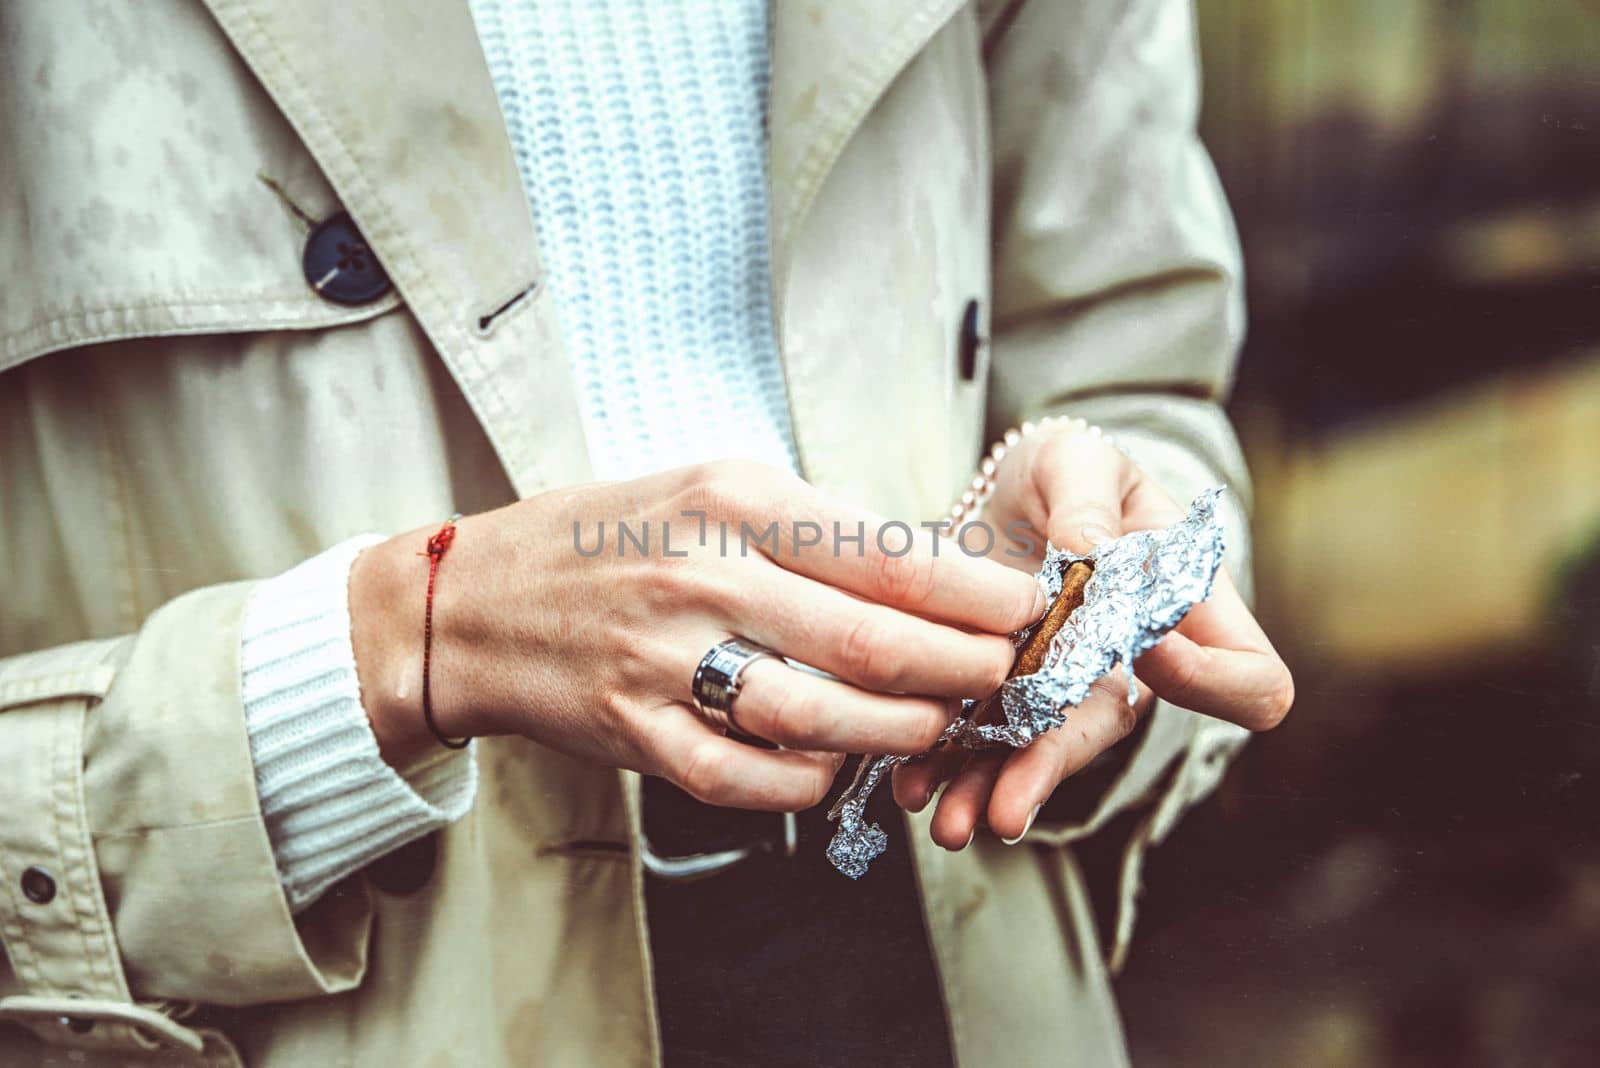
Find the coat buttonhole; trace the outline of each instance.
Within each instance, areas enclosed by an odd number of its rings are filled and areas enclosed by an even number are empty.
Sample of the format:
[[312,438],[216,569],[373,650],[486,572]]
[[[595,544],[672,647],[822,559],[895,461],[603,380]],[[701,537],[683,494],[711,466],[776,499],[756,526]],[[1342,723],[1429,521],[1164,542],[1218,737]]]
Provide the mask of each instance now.
[[527,304],[542,289],[542,282],[536,279],[491,310],[477,316],[474,325],[474,331],[480,337],[489,337],[500,323]]

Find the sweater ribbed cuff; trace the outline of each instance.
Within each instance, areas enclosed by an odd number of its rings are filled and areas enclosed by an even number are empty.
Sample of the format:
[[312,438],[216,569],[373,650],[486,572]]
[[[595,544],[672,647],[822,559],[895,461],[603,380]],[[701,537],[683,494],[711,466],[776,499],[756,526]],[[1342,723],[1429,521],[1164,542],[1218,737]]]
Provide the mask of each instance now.
[[251,593],[243,623],[241,659],[244,711],[261,807],[283,887],[294,912],[308,906],[331,885],[396,848],[460,818],[472,806],[477,786],[476,745],[440,754],[398,773],[382,758],[362,704],[350,632],[347,586],[350,566],[360,551],[384,539],[368,534],[344,541],[277,577],[258,583]]

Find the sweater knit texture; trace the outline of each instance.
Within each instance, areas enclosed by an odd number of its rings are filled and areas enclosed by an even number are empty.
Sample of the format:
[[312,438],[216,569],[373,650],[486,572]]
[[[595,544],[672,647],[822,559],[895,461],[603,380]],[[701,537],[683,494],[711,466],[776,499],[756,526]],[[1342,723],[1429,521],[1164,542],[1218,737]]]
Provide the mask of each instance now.
[[292,910],[307,906],[338,880],[393,849],[466,813],[476,790],[475,750],[442,751],[400,775],[382,758],[361,701],[350,631],[347,589],[349,567],[360,550],[383,539],[363,535],[341,543],[281,575],[256,584],[246,605],[241,655],[242,695],[259,799],[280,876]]
[[473,11],[534,215],[580,396],[586,438],[597,478],[627,478],[710,459],[739,456],[797,470],[787,397],[772,321],[764,123],[769,60],[765,0],[474,0]]

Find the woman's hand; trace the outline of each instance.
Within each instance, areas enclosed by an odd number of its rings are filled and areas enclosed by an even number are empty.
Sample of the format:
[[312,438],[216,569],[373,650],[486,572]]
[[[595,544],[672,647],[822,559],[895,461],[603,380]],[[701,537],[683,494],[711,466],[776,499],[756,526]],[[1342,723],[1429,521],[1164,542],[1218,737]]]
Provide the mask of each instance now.
[[[947,549],[934,557],[925,539],[904,556],[905,527],[891,528],[879,544],[879,519],[831,500],[793,476],[747,462],[721,462],[630,481],[563,488],[458,522],[453,546],[440,563],[435,599],[431,689],[436,719],[446,735],[521,734],[570,755],[664,777],[709,803],[763,810],[799,810],[821,801],[845,752],[916,753],[934,743],[962,697],[982,697],[1000,685],[1013,657],[1006,633],[1037,618],[1045,604],[1029,575]],[[352,630],[364,702],[386,758],[400,766],[434,745],[419,709],[426,561],[417,556],[435,527],[397,537],[362,554],[351,573]],[[785,747],[774,751],[740,743],[711,729],[692,708],[690,686],[696,666],[713,645],[732,636],[745,637],[839,678],[823,678],[769,658],[749,665],[733,713],[740,729]],[[618,522],[648,539],[648,551],[618,539]],[[603,551],[593,554],[602,527]]]
[[[950,780],[932,820],[932,838],[947,849],[964,849],[982,822],[1010,842],[1022,836],[1057,785],[1130,733],[1155,697],[1256,730],[1270,729],[1283,719],[1294,699],[1291,675],[1223,569],[1208,600],[1193,607],[1178,628],[1136,662],[1140,700],[1131,708],[1120,672],[1101,680],[1065,723],[1018,752],[945,753],[895,769],[894,790],[897,801],[910,811],[921,811],[941,783]],[[1025,436],[1001,463],[985,518],[997,530],[1021,520],[1055,544],[1083,554],[1098,543],[1128,531],[1167,526],[1183,517],[1184,511],[1094,429],[1071,423]]]

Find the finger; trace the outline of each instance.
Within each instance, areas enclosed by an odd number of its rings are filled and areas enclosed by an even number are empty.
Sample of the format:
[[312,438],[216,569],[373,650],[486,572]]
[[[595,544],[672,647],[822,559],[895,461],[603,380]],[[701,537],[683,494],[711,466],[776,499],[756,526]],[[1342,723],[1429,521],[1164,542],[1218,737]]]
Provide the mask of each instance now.
[[831,754],[764,749],[734,741],[710,729],[692,708],[673,703],[653,711],[655,722],[652,734],[660,764],[659,773],[702,802],[714,805],[762,811],[801,811],[819,804],[826,796],[843,756]]
[[734,720],[739,730],[790,748],[847,753],[913,754],[922,752],[935,743],[956,712],[952,703],[931,698],[874,694],[839,681],[799,671],[776,660],[766,659],[750,664],[741,675],[741,689],[734,703]]
[[1138,672],[1160,696],[1180,706],[1258,730],[1269,729],[1281,722],[1294,701],[1293,677],[1235,587],[1226,569],[1219,570],[1210,597],[1192,608],[1176,630],[1136,662]]
[[967,752],[953,747],[946,747],[920,759],[895,767],[892,773],[892,790],[896,803],[908,812],[920,812],[929,804],[938,788],[957,774],[967,759]]
[[1217,572],[1209,598],[1193,606],[1177,629],[1201,645],[1255,652],[1273,652],[1272,646],[1267,636],[1238,592],[1225,566]]
[[1150,704],[1146,689],[1133,707],[1129,705],[1123,678],[1119,674],[1099,679],[1081,705],[1067,711],[1066,723],[1039,736],[1033,743],[1012,755],[1000,772],[987,806],[987,821],[996,834],[1011,842],[1022,837],[1030,826],[1038,810],[1059,784],[1086,766],[1098,756],[1125,738],[1137,723],[1139,713]]
[[[988,549],[991,554],[1006,544],[1003,538],[988,546],[976,534],[965,541],[967,550],[948,541],[940,542],[929,529],[890,522],[818,494],[786,506],[777,549],[768,557],[787,570],[905,612],[996,634],[1008,634],[1038,619],[1047,602],[1033,578],[986,555],[967,555]],[[801,546],[802,530],[807,541],[821,533],[819,543]]]
[[1294,701],[1293,681],[1287,667],[1276,654],[1201,645],[1175,630],[1135,663],[1138,672],[1157,694],[1175,705],[1238,724],[1256,732],[1276,727],[1287,714]]
[[1047,519],[1046,532],[1052,544],[1083,555],[1100,542],[1124,533],[1124,500],[1136,490],[1143,479],[1135,466],[1105,441],[1096,428],[1079,429],[1070,425],[1042,442],[1035,463],[1029,466],[1036,491],[1043,497]]
[[992,693],[1004,680],[1015,655],[1009,639],[996,634],[975,634],[864,600],[776,567],[764,566],[742,572],[745,577],[722,595],[722,610],[729,630],[770,646],[795,659],[871,690],[949,697],[981,698]]
[[947,850],[960,851],[970,844],[982,819],[991,791],[1006,757],[1006,752],[986,751],[974,755],[963,770],[954,778],[941,796],[930,827],[932,840]]

